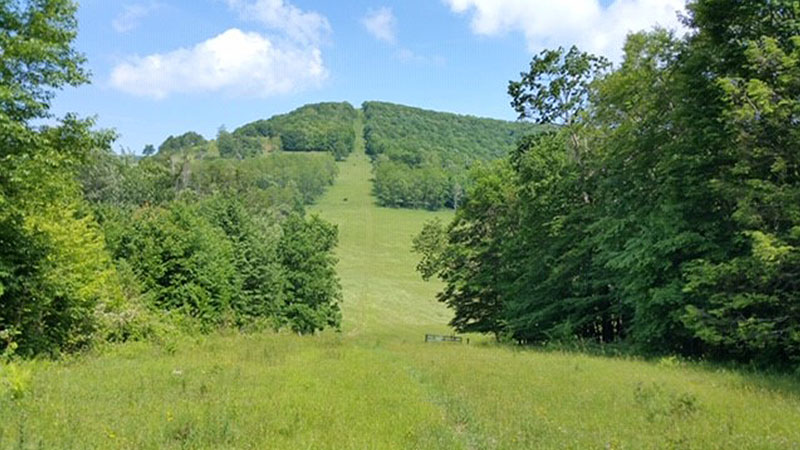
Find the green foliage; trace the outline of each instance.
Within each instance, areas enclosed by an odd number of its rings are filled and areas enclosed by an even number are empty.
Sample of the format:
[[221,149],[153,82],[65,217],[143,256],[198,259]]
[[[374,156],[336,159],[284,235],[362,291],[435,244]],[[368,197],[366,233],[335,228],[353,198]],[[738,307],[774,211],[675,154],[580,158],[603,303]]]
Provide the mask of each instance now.
[[519,114],[520,119],[530,119],[542,124],[556,124],[565,125],[576,119],[589,102],[590,84],[612,65],[606,59],[579,51],[574,45],[568,52],[561,48],[554,50],[545,50],[531,60],[529,72],[522,72],[520,81],[509,82],[508,94],[512,97],[512,105]]
[[22,367],[12,361],[0,361],[0,399],[10,398],[12,400],[19,401],[30,391],[31,385],[32,374],[30,370]]
[[375,159],[375,175],[374,192],[380,204],[384,206],[412,208],[438,209],[446,207],[457,208],[463,199],[468,180],[466,174],[475,162],[493,160],[507,155],[519,138],[539,129],[533,125],[436,112],[386,103],[368,102],[363,105],[366,122],[365,133],[367,153]]
[[265,194],[268,200],[261,203],[275,207],[285,203],[289,206],[295,206],[281,199],[281,191],[287,191],[290,199],[301,203],[297,208],[302,208],[302,204],[311,204],[325,192],[335,179],[338,170],[332,155],[314,154],[300,154],[274,153],[265,157],[245,159],[241,161],[225,159],[210,159],[193,161],[190,166],[191,177],[187,187],[203,195],[229,191],[243,197],[254,197],[247,204],[258,205],[258,195]]
[[[98,311],[105,339],[114,342],[157,335],[163,316],[185,317],[205,330],[220,325],[250,326],[257,323],[277,328],[284,325],[309,333],[338,324],[338,286],[330,257],[336,240],[318,219],[309,220],[308,229],[302,227],[304,205],[318,198],[335,178],[337,168],[332,155],[275,153],[264,157],[241,159],[193,159],[176,170],[171,161],[160,158],[133,159],[98,150],[80,171],[84,194],[92,203],[103,226],[107,242],[126,287],[127,308],[108,307]],[[284,260],[282,252],[303,242],[315,242],[300,257],[302,264]],[[291,239],[284,238],[284,227],[297,236]],[[310,283],[308,287],[295,286],[301,279]]]
[[[248,326],[256,322],[266,322],[275,328],[285,324],[304,332],[313,332],[338,323],[338,286],[330,255],[336,242],[320,220],[312,219],[304,229],[303,205],[319,196],[335,177],[336,167],[332,155],[274,154],[259,158],[194,160],[182,168],[178,180],[164,160],[150,158],[136,161],[98,151],[95,162],[86,165],[81,176],[86,197],[91,199],[102,222],[106,238],[120,273],[128,274],[131,289],[129,306],[143,305],[158,315],[169,314],[188,317],[207,330],[216,325]],[[147,312],[133,306],[122,315],[112,310],[100,314],[110,324],[108,338],[114,341],[153,333],[152,327],[142,326]],[[314,242],[299,258],[303,263],[287,260],[281,251],[304,242]],[[298,280],[310,283],[307,287],[297,285]],[[284,237],[285,232],[295,233],[292,239]]]
[[681,393],[671,392],[661,385],[657,384],[648,385],[638,384],[634,394],[635,401],[644,411],[646,419],[651,422],[664,421],[664,420],[671,421],[685,419],[697,413],[700,407],[695,396],[687,392]]
[[220,156],[224,158],[233,158],[242,159],[262,155],[264,152],[264,147],[262,143],[262,139],[258,137],[251,137],[228,133],[223,127],[217,135],[217,148]]
[[248,211],[242,202],[227,196],[213,196],[201,203],[201,213],[209,222],[223,231],[232,248],[231,259],[239,281],[236,287],[241,292],[233,298],[231,309],[243,324],[260,318],[274,319],[277,323],[284,313],[287,292],[286,268],[282,266],[278,253],[282,233],[281,226],[262,219]]
[[457,331],[464,332],[500,333],[502,326],[503,298],[499,291],[505,283],[506,268],[500,255],[505,242],[515,231],[508,221],[516,200],[514,186],[507,181],[514,176],[506,162],[501,160],[490,166],[477,166],[472,173],[473,183],[464,202],[458,210],[455,218],[448,228],[446,238],[440,234],[444,232],[436,222],[429,223],[414,240],[415,250],[424,256],[417,269],[428,279],[435,273],[447,284],[445,288],[437,298],[455,311],[451,324]]
[[115,273],[105,252],[103,238],[94,225],[92,216],[79,213],[77,204],[68,201],[37,206],[36,213],[28,213],[19,221],[2,223],[2,238],[3,264],[9,277],[3,280],[5,287],[2,297],[3,307],[0,311],[0,328],[12,331],[17,335],[14,342],[19,345],[17,352],[25,356],[37,353],[79,349],[91,343],[96,327],[94,312],[98,306],[116,301],[120,294]]
[[341,315],[338,303],[341,297],[341,290],[335,268],[336,260],[332,253],[338,242],[338,231],[337,227],[324,221],[317,216],[312,216],[308,221],[297,215],[292,215],[282,224],[283,235],[279,245],[280,261],[286,269],[286,279],[288,283],[288,300],[284,314],[293,329],[301,333],[310,333],[330,327],[338,328],[341,321]]
[[72,0],[43,0],[33,1],[9,0],[0,4],[0,46],[3,50],[3,56],[0,62],[0,109],[2,116],[0,123],[4,132],[0,135],[10,137],[8,129],[31,119],[49,116],[49,106],[55,90],[67,85],[76,86],[88,82],[88,73],[83,67],[86,58],[73,48],[72,44],[77,34],[77,22],[74,16],[78,6]]
[[[691,1],[686,22],[694,31],[681,39],[662,29],[628,36],[622,66],[606,74],[604,62],[574,50],[546,52],[534,58],[530,72],[509,86],[515,108],[526,118],[565,124],[555,132],[523,140],[510,158],[513,175],[500,168],[472,179],[473,184],[496,177],[497,191],[509,193],[496,199],[469,191],[467,201],[448,230],[438,275],[447,283],[440,297],[455,309],[456,317],[471,318],[475,311],[491,311],[489,327],[480,330],[455,322],[461,328],[510,335],[522,343],[589,339],[600,342],[625,341],[646,352],[730,359],[786,368],[800,364],[800,303],[796,281],[800,275],[800,167],[797,129],[800,68],[800,23],[796,1],[740,2],[721,0]],[[499,223],[505,231],[500,236],[492,231]],[[431,274],[423,263],[423,276]]]
[[291,113],[275,116],[267,120],[261,120],[243,126],[234,131],[231,137],[241,142],[247,142],[259,138],[280,137],[281,147],[284,151],[323,151],[330,152],[338,161],[346,158],[352,150],[355,140],[354,124],[358,112],[348,103],[321,103],[301,107]]
[[175,198],[175,189],[178,179],[164,160],[155,158],[146,158],[138,160],[128,155],[118,155],[106,148],[94,150],[88,161],[80,167],[77,178],[83,189],[83,195],[86,200],[95,205],[134,207],[147,204],[156,205],[167,203]]
[[[275,212],[285,216],[293,211],[302,212],[304,204],[311,204],[332,184],[336,176],[337,169],[333,156],[320,154],[293,154],[277,153],[242,160],[218,158],[188,159],[184,164],[176,165],[171,161],[160,158],[135,159],[131,157],[116,155],[108,150],[99,150],[94,152],[87,163],[81,166],[78,178],[83,187],[84,197],[93,204],[114,208],[118,207],[131,208],[147,205],[164,205],[174,200],[180,191],[191,191],[203,196],[224,193],[240,197],[249,209],[267,214]],[[102,217],[103,207],[96,210]]]
[[463,189],[458,181],[449,177],[443,169],[433,166],[411,167],[401,162],[394,161],[382,156],[376,160],[373,191],[381,205],[387,206],[434,210],[442,208],[448,205],[456,206],[463,196]]
[[122,229],[124,234],[109,239],[113,256],[128,263],[148,294],[151,305],[159,310],[176,311],[196,319],[205,325],[223,323],[234,299],[238,293],[240,281],[233,263],[233,248],[221,229],[210,224],[192,207],[182,202],[170,204],[169,210],[158,207],[145,207],[136,211]]
[[510,226],[518,230],[516,236],[507,242],[506,257],[513,266],[513,281],[505,292],[508,299],[505,315],[508,329],[518,340],[526,342],[569,341],[576,339],[587,339],[610,342],[620,338],[623,331],[621,324],[626,321],[614,291],[609,288],[608,272],[597,258],[595,247],[585,230],[595,219],[593,194],[585,179],[586,173],[572,148],[573,134],[566,129],[559,133],[525,141],[520,147],[521,155],[517,163],[519,197],[516,222]]
[[201,135],[193,131],[189,131],[181,135],[175,136],[169,136],[159,147],[157,152],[161,155],[167,155],[176,153],[180,151],[205,144],[208,141]]
[[[800,76],[800,27],[797,6],[789,2],[776,2],[769,10],[754,6],[736,9],[756,24],[752,34],[740,36],[739,47],[732,53],[742,65],[733,68],[715,58],[710,62],[723,65],[716,83],[720,91],[721,119],[729,131],[724,140],[722,150],[727,163],[721,166],[710,185],[712,192],[728,206],[732,229],[726,258],[699,258],[685,269],[688,281],[685,290],[693,302],[684,318],[687,327],[716,353],[731,354],[742,359],[755,359],[762,362],[783,361],[800,362],[800,299],[795,281],[800,273],[800,164],[797,157],[799,137],[796,124],[800,90],[795,80]],[[713,28],[698,37],[698,45],[704,48],[727,36]],[[779,21],[765,21],[760,14],[786,8],[793,13]],[[701,25],[708,19],[707,5],[697,3],[694,20]]]
[[85,59],[71,47],[77,32],[74,3],[66,0],[43,0],[35,2],[3,2],[0,6],[0,46],[3,50],[0,90],[0,287],[0,332],[10,337],[0,344],[2,351],[13,347],[22,356],[78,349],[92,343],[98,324],[94,309],[118,301],[121,294],[115,271],[105,250],[103,238],[81,197],[74,175],[78,167],[95,148],[108,148],[112,134],[91,131],[92,122],[68,116],[49,127],[34,127],[30,121],[48,117],[50,102],[56,90],[67,85],[80,85],[88,80],[82,65]]
[[421,260],[417,266],[417,270],[426,282],[442,269],[442,254],[447,245],[446,236],[446,231],[440,219],[437,218],[425,223],[418,235],[413,238],[412,245],[412,250],[421,256]]

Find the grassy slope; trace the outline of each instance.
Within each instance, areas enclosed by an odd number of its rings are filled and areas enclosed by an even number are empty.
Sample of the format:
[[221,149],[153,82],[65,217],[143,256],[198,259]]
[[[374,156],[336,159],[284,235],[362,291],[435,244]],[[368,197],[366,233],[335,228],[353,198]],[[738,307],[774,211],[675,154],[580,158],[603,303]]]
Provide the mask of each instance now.
[[425,221],[437,216],[446,222],[452,216],[452,212],[435,213],[374,207],[374,198],[370,195],[372,174],[370,162],[363,149],[362,123],[357,125],[357,150],[344,162],[340,164],[340,172],[336,183],[311,211],[338,225],[340,236],[338,273],[343,283],[345,332],[349,335],[364,335],[419,336],[423,329],[435,332],[447,332],[445,327],[450,315],[443,305],[435,301],[435,294],[439,286],[434,283],[424,283],[415,270],[417,259],[411,252],[411,240]]
[[486,344],[466,346],[420,344],[424,331],[446,331],[447,312],[432,299],[439,286],[420,282],[412,270],[416,259],[409,252],[410,238],[433,213],[375,208],[369,195],[370,165],[361,152],[342,163],[339,181],[313,210],[340,225],[340,273],[345,291],[345,333],[302,338],[292,335],[215,336],[160,345],[125,345],[101,355],[64,363],[35,362],[26,365],[34,374],[32,390],[19,400],[0,399],[0,448],[495,448],[799,448],[800,438],[800,387],[790,380],[710,371],[702,368],[509,349]]

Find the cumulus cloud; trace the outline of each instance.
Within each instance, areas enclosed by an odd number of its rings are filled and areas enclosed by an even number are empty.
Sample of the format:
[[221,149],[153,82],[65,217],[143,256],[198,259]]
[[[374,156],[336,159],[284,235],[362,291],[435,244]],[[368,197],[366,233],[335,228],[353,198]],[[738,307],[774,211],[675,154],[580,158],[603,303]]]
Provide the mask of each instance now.
[[621,48],[628,33],[651,28],[656,25],[673,29],[681,29],[677,12],[685,10],[685,0],[614,0],[605,6],[598,0],[443,0],[455,13],[472,14],[471,27],[476,34],[491,36],[513,31],[522,32],[530,49],[536,51],[546,47],[577,44],[584,50],[617,59],[621,54]]
[[227,4],[238,13],[243,20],[258,22],[269,29],[283,33],[292,40],[299,43],[309,45],[318,43],[332,30],[327,18],[315,12],[306,12],[283,0],[227,0]]
[[401,48],[394,53],[396,59],[403,63],[412,64],[431,65],[441,67],[446,65],[446,59],[440,56],[428,56],[419,54],[407,48]]
[[154,2],[147,4],[140,4],[128,5],[124,7],[122,12],[112,20],[112,26],[115,31],[119,33],[124,33],[132,30],[136,28],[140,25],[141,20],[153,12],[161,8],[161,4]]
[[405,62],[423,62],[424,58],[412,51],[408,49],[404,48],[397,51],[396,56],[400,61]]
[[320,84],[327,76],[320,50],[313,47],[278,46],[260,33],[247,33],[237,29],[231,29],[191,48],[184,48],[165,53],[132,58],[114,68],[111,78],[111,85],[125,92],[140,96],[162,99],[173,93],[223,92],[235,95],[246,95],[262,97],[289,93]]
[[362,20],[362,24],[371,35],[377,39],[387,42],[392,43],[396,42],[396,20],[391,8],[384,7],[377,10],[370,10]]
[[245,32],[235,27],[194,46],[145,56],[134,56],[127,58],[113,69],[110,82],[113,87],[130,94],[158,99],[163,99],[174,93],[220,92],[232,95],[266,97],[294,92],[318,86],[327,78],[328,73],[323,61],[320,45],[331,28],[325,17],[315,12],[306,12],[283,0],[226,0],[229,7],[244,19],[257,22],[270,33]]

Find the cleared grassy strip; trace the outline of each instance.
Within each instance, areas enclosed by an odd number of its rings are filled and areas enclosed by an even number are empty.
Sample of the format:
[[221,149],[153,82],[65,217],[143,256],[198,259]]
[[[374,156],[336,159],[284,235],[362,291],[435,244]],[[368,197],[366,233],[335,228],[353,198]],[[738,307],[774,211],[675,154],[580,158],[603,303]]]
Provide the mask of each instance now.
[[362,122],[357,122],[357,148],[346,161],[340,164],[340,172],[335,184],[311,210],[339,226],[340,237],[338,270],[344,289],[343,308],[346,334],[353,335],[373,334],[389,336],[394,339],[412,337],[421,338],[425,332],[447,332],[446,324],[451,316],[448,310],[434,299],[440,284],[423,282],[415,270],[417,258],[411,251],[411,240],[426,221],[436,217],[448,222],[453,213],[448,211],[434,213],[376,207],[371,191],[372,167],[363,149]]

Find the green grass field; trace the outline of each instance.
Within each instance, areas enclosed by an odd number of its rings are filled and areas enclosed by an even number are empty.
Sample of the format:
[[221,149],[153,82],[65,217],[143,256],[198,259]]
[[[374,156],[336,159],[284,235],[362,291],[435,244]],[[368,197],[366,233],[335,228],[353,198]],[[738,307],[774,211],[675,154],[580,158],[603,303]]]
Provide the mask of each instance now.
[[542,448],[605,449],[688,448],[800,448],[800,381],[787,377],[747,374],[683,364],[671,359],[651,362],[509,348],[484,341],[470,345],[422,344],[424,332],[447,332],[448,311],[434,300],[439,284],[422,282],[413,270],[417,260],[410,251],[411,239],[425,221],[437,215],[446,220],[450,214],[377,208],[370,194],[370,165],[362,148],[341,165],[340,179],[312,211],[340,225],[339,271],[344,291],[344,331],[300,338],[290,333],[241,335],[233,333],[177,340],[166,345],[130,344],[61,362],[25,362],[21,369],[31,374],[30,389],[18,398],[0,397],[0,449],[131,449],[394,448],[495,449]]

